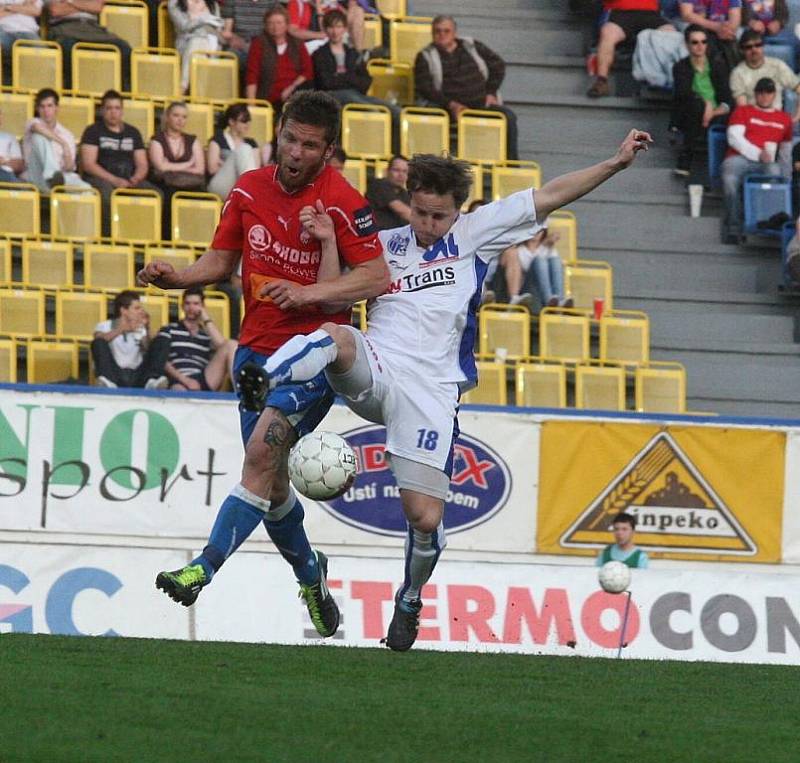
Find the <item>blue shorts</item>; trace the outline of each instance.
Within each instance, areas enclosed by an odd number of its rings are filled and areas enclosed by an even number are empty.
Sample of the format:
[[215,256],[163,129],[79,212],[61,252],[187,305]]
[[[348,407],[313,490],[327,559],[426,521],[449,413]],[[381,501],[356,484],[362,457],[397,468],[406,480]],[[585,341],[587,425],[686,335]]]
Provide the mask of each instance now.
[[[334,394],[323,372],[310,381],[298,384],[281,384],[267,396],[266,406],[280,410],[296,431],[298,438],[314,430],[327,414],[335,398]],[[256,352],[248,347],[240,346],[236,352],[234,360],[234,379],[244,363],[252,362],[263,366],[269,357]],[[242,441],[246,445],[260,416],[257,412],[244,410],[240,403],[239,407]]]

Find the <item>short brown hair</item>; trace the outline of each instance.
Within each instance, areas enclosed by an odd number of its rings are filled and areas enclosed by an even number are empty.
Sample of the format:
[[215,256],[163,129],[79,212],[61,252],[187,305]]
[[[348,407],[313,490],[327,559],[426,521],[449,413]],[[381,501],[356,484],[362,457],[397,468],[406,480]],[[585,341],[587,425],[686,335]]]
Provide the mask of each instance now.
[[472,183],[472,172],[469,163],[449,157],[443,157],[430,154],[415,154],[409,162],[409,172],[406,187],[410,193],[418,191],[433,193],[444,196],[451,193],[456,207],[460,208],[468,198]]
[[329,145],[335,141],[339,134],[341,122],[341,108],[338,102],[326,92],[311,90],[298,91],[291,96],[284,106],[280,124],[284,125],[290,120],[302,124],[324,128],[326,141]]
[[322,20],[322,26],[323,30],[326,30],[337,23],[347,26],[347,16],[341,11],[334,9],[324,14]]

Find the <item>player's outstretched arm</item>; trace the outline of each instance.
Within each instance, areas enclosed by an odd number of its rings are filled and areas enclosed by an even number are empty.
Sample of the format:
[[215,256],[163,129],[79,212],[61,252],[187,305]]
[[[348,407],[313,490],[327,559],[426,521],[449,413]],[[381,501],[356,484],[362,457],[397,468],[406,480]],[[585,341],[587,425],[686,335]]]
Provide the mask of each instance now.
[[241,254],[238,250],[215,250],[211,249],[207,251],[192,265],[180,271],[176,271],[172,265],[166,262],[156,261],[151,262],[137,273],[137,285],[142,286],[153,285],[163,289],[183,289],[193,286],[204,286],[228,279],[235,269]]
[[548,182],[539,190],[534,192],[537,217],[540,222],[554,211],[582,197],[631,164],[639,151],[647,151],[649,146],[653,141],[649,134],[633,128],[626,137],[613,157],[587,168],[563,175]]

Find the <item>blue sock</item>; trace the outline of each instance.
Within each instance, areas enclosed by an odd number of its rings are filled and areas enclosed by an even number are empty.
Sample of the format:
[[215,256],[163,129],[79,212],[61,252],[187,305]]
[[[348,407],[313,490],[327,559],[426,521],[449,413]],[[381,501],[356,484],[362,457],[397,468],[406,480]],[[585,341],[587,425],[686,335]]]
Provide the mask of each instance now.
[[[301,502],[291,493],[289,500],[284,505],[269,512],[263,519],[264,525],[270,537],[277,547],[281,554],[292,567],[299,582],[305,585],[312,585],[320,579],[320,572],[316,557],[312,550],[303,527],[304,512]],[[288,503],[293,499],[294,503]]]
[[[200,556],[193,560],[191,564],[200,564],[210,580],[230,555],[245,541],[264,518],[265,509],[269,507],[269,502],[259,498],[245,489],[241,485],[237,485],[221,506],[207,544]],[[254,505],[257,500],[264,509]]]

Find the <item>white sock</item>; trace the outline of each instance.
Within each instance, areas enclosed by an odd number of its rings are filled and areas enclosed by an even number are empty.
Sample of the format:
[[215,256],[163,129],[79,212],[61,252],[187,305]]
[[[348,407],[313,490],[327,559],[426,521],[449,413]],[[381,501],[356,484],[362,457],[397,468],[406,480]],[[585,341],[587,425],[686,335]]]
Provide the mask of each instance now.
[[337,358],[338,348],[332,337],[325,331],[319,329],[308,335],[298,335],[289,340],[270,357],[265,365],[265,369],[269,375],[271,388],[281,383],[309,381],[315,377]]

